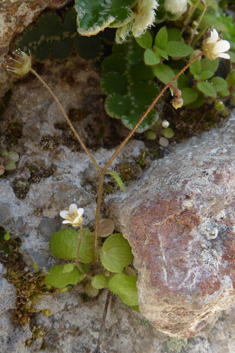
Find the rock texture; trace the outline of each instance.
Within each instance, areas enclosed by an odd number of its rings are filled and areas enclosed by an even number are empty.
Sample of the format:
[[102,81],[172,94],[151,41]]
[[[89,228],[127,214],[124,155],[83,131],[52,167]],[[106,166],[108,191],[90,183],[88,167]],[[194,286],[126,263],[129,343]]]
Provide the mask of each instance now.
[[9,47],[12,51],[14,48],[14,41],[21,32],[45,9],[49,6],[52,8],[57,8],[61,6],[66,4],[69,0],[43,0],[45,1],[37,0],[1,0],[0,5],[0,98],[4,95],[15,78],[14,75],[10,76],[5,69],[5,65],[9,52]]
[[141,312],[151,321],[158,330],[179,338],[185,338],[197,335],[200,331],[214,316],[223,310],[228,309],[235,303],[235,218],[234,214],[235,198],[235,137],[234,132],[235,124],[233,116],[223,128],[205,133],[179,145],[175,149],[170,155],[161,160],[156,161],[140,180],[130,188],[127,193],[112,197],[109,203],[111,216],[115,218],[120,229],[131,245],[139,275],[138,284],[140,307]]

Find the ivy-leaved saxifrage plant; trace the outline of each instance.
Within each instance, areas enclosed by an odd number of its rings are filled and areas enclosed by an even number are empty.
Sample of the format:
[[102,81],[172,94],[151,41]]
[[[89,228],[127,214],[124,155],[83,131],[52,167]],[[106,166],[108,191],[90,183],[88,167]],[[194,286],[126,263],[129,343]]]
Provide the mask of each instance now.
[[[108,283],[109,289],[120,296],[124,303],[135,308],[138,303],[138,298],[136,284],[137,276],[128,276],[122,272],[125,266],[128,266],[132,261],[133,256],[129,244],[120,233],[110,235],[105,241],[102,247],[99,249],[99,232],[100,214],[103,186],[103,178],[113,161],[121,150],[133,135],[151,111],[156,103],[168,88],[172,88],[174,83],[180,76],[192,64],[201,56],[204,55],[210,60],[214,60],[218,57],[229,58],[229,54],[223,53],[229,49],[229,43],[219,39],[217,32],[214,29],[209,37],[203,43],[202,52],[198,53],[180,72],[167,83],[150,105],[132,130],[120,145],[106,164],[102,170],[86,147],[77,133],[59,101],[49,87],[35,71],[31,67],[31,57],[20,51],[15,51],[15,58],[11,58],[10,62],[7,66],[7,70],[13,72],[19,76],[22,76],[30,71],[39,79],[55,100],[74,134],[87,154],[95,165],[99,173],[99,182],[94,236],[88,229],[82,229],[83,213],[83,208],[78,208],[75,204],[70,205],[69,211],[62,211],[61,216],[66,219],[64,222],[68,223],[75,227],[80,227],[79,231],[69,228],[53,234],[51,238],[50,247],[55,256],[67,262],[65,265],[55,265],[49,272],[46,278],[47,283],[59,288],[62,288],[68,284],[75,284],[84,279],[88,281],[87,286],[87,290],[92,290],[92,294],[97,293],[97,287],[101,287]],[[89,268],[86,266],[92,262],[97,265],[100,261],[105,271],[99,274],[101,277],[94,279],[95,275],[89,274]],[[122,50],[130,55],[129,60],[138,58],[137,51],[133,50],[134,55],[132,59],[130,52],[124,46]],[[121,71],[125,65],[125,58],[122,62]],[[179,92],[174,88],[177,94],[177,98],[180,98]]]
[[[86,293],[90,296],[96,296],[100,289],[107,287],[114,293],[118,295],[125,304],[137,310],[138,302],[137,288],[136,286],[137,276],[128,276],[123,271],[125,267],[132,263],[133,257],[129,243],[123,237],[121,233],[111,234],[100,233],[100,237],[109,235],[99,250],[99,264],[95,266],[94,272],[94,234],[87,228],[82,228],[83,214],[84,210],[81,208],[77,208],[76,204],[71,204],[68,211],[61,211],[60,214],[64,219],[63,224],[69,224],[75,229],[69,228],[63,229],[58,232],[52,234],[50,240],[50,249],[53,255],[59,259],[66,261],[66,264],[58,264],[49,269],[45,281],[46,284],[61,289],[69,285],[74,285],[84,280],[86,282],[85,289]],[[109,232],[113,233],[114,227],[109,228]],[[110,223],[109,220],[102,220],[104,222]],[[100,232],[105,229],[101,227]],[[100,268],[97,275],[97,268]]]

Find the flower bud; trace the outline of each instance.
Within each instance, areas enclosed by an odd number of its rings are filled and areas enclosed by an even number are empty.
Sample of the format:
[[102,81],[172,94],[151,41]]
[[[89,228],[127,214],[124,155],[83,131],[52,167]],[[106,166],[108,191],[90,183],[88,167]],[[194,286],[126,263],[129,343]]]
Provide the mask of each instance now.
[[182,107],[184,102],[182,98],[177,98],[175,97],[171,102],[172,106],[176,109],[180,108]]

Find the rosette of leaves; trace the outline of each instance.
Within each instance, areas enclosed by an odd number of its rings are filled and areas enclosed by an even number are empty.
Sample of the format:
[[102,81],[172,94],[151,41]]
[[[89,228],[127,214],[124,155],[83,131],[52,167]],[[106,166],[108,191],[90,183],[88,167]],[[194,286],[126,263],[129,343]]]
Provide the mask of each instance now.
[[116,35],[116,42],[121,43],[126,40],[130,33],[132,32],[135,37],[140,36],[147,28],[153,24],[155,17],[155,10],[158,4],[157,0],[98,0],[94,1],[86,0],[75,0],[75,8],[77,12],[77,17],[78,33],[84,36],[90,36],[98,34],[101,31],[108,27],[114,28],[118,28]]
[[[80,231],[76,231],[71,228],[66,228],[52,234],[50,240],[50,249],[53,255],[61,259],[69,260],[76,259],[77,255],[77,251],[79,239]],[[83,234],[80,249],[78,260],[83,263],[87,263],[91,262],[94,258],[94,234],[90,232],[89,228],[83,228]]]
[[19,155],[18,153],[13,151],[7,152],[7,150],[4,150],[1,155],[0,160],[0,175],[4,174],[4,172],[5,170],[10,171],[16,169],[16,161],[17,163],[19,159]]
[[28,26],[23,32],[21,37],[18,40],[15,47],[27,53],[31,52],[38,61],[43,61],[47,59],[50,53],[53,58],[62,60],[69,56],[74,46],[77,50],[80,56],[87,60],[94,60],[98,58],[101,53],[101,43],[99,37],[85,38],[77,34],[76,17],[76,12],[74,9],[70,9],[65,12],[63,22],[61,19],[56,13],[46,13],[39,17],[35,25]]
[[[158,86],[152,81],[154,76],[150,67],[146,66],[143,59],[144,49],[139,46],[134,39],[120,45],[116,44],[113,47],[113,54],[105,59],[103,63],[103,69],[105,73],[101,81],[101,86],[103,90],[107,95],[105,103],[105,107],[107,114],[114,118],[121,119],[122,123],[130,129],[133,129],[136,124],[156,96],[159,92]],[[156,123],[158,119],[158,114],[154,108],[147,117],[142,123],[137,130],[139,133],[144,131]]]

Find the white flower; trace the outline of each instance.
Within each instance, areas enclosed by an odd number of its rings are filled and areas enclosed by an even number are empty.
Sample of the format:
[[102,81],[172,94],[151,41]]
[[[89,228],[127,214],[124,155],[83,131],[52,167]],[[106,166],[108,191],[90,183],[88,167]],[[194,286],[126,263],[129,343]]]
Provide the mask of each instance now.
[[65,210],[64,210],[60,212],[60,216],[65,219],[62,223],[65,224],[70,224],[74,227],[76,227],[80,225],[82,223],[83,219],[82,214],[83,216],[84,210],[83,208],[77,208],[77,205],[75,204],[71,204],[69,207],[69,211]]
[[149,27],[154,23],[155,17],[155,8],[156,10],[159,4],[156,0],[139,0],[137,4],[136,8],[134,12],[135,16],[135,22],[132,30],[134,37],[138,37],[142,35],[148,27]]
[[186,13],[187,7],[187,0],[166,0],[164,4],[164,7],[166,11],[171,13],[171,14],[175,15],[176,18],[179,18],[185,11]]
[[225,40],[221,40],[218,35],[218,32],[214,29],[210,32],[210,37],[209,37],[203,41],[203,52],[206,57],[211,60],[213,60],[219,57],[227,59],[231,59],[229,55],[230,54],[224,53],[230,49],[230,44],[229,42]]

